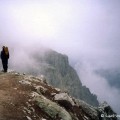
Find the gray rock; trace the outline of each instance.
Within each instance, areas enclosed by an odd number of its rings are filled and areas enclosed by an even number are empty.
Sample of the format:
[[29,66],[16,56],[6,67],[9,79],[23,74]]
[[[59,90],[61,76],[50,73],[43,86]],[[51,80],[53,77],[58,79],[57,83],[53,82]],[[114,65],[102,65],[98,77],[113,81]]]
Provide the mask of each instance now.
[[35,88],[39,94],[43,93],[44,94],[47,90],[47,88],[45,88],[42,86],[36,86]]
[[88,117],[89,116],[94,120],[99,120],[98,115],[97,108],[90,105],[83,101],[82,100],[74,99],[75,102],[77,106],[82,108],[82,109],[87,115],[88,113]]
[[117,115],[108,104],[107,102],[104,102],[101,104],[100,105],[98,108],[99,114],[102,119],[103,120],[110,120],[108,119],[113,120],[117,120]]
[[54,102],[53,102],[45,97],[41,95],[39,95],[35,97],[34,100],[36,103],[37,101],[37,105],[47,114],[52,118],[55,119],[57,119],[57,117],[62,119],[63,120],[72,120],[72,119],[69,113],[63,108],[58,105]]
[[26,80],[20,80],[19,83],[28,85],[32,85],[30,84],[32,83]]
[[28,116],[25,117],[29,120],[33,120]]
[[75,105],[75,104],[71,97],[66,93],[59,93],[61,94],[56,94],[54,98],[54,100],[59,101],[65,101],[69,103],[73,106]]

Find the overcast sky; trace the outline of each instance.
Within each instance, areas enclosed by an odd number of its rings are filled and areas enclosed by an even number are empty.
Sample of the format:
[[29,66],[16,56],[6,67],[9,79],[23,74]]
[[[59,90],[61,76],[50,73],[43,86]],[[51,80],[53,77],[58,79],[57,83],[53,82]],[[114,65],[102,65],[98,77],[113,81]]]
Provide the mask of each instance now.
[[75,61],[81,57],[89,60],[95,64],[100,63],[98,64],[102,66],[106,65],[107,67],[111,65],[112,67],[119,64],[120,58],[119,52],[120,50],[120,34],[119,36],[120,28],[120,13],[119,15],[120,9],[120,1],[118,0],[60,0],[50,0],[52,1],[47,0],[43,1],[43,0],[4,0],[0,0],[0,39],[4,44],[12,43],[12,45],[22,44],[29,45],[34,43],[38,44],[42,44],[45,46],[50,47],[60,52],[68,54],[71,58],[75,57]]
[[[83,78],[83,83],[90,87],[93,92],[97,91],[95,87],[94,91],[91,84],[86,80],[91,76],[91,78],[99,80],[100,78],[97,79],[95,73],[94,76],[92,70],[95,68],[107,68],[120,67],[120,52],[119,54],[120,48],[120,0],[0,0],[0,47],[4,45],[8,46],[12,53],[15,49],[23,50],[25,53],[21,53],[20,56],[25,55],[26,51],[26,50],[22,48],[27,48],[31,50],[37,48],[42,45],[51,48],[69,56],[70,61],[73,65],[77,65],[82,63],[84,63],[85,68],[82,68],[85,72],[87,67],[91,69],[87,69],[88,73],[87,79],[81,71],[80,73],[82,80]],[[102,82],[104,83],[104,89],[106,88],[110,89],[106,82]],[[101,98],[106,98],[98,92],[96,93],[102,96]],[[19,59],[21,62],[21,57],[20,57],[18,53]],[[78,67],[75,68],[80,71]],[[103,85],[101,83],[101,88]],[[16,58],[15,56],[12,58]]]

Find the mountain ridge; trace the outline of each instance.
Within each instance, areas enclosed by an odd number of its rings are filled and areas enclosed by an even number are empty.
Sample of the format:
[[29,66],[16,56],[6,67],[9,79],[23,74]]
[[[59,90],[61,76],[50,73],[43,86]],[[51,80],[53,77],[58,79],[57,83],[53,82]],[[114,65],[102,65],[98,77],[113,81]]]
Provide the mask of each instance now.
[[[34,56],[36,63],[40,63],[37,65],[41,67],[40,68],[41,72],[40,73],[44,75],[48,81],[47,82],[52,85],[59,88],[69,92],[71,95],[79,99],[81,99],[94,106],[98,106],[99,102],[98,103],[97,97],[96,95],[91,93],[89,89],[85,86],[83,86],[79,77],[76,71],[69,63],[69,59],[67,55],[64,55],[53,50],[46,50],[42,55],[42,56],[34,54],[33,56]],[[31,71],[30,73],[32,73]]]
[[[46,80],[41,77],[37,77],[30,75],[23,74],[12,71],[7,73],[0,72],[0,98],[1,96],[0,103],[0,120],[62,120],[112,120],[117,120],[116,115],[108,104],[106,103],[98,107],[94,107],[88,104],[83,101],[76,99],[72,97],[67,93],[62,91],[61,90],[50,85],[46,82]],[[114,117],[108,117],[108,115],[114,115]]]

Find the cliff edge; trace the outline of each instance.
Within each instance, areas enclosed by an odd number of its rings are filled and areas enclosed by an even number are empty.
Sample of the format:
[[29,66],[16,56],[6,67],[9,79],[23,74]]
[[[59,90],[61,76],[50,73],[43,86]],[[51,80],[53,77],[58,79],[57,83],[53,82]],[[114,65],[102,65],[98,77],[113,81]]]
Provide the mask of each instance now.
[[[69,64],[69,60],[67,55],[64,55],[53,50],[49,50],[49,49],[42,54],[38,54],[39,52],[35,52],[38,53],[36,54],[34,53],[33,57],[38,65],[36,66],[39,66],[37,70],[33,69],[33,67],[30,68],[28,72],[30,74],[37,75],[42,74],[47,78],[47,82],[51,85],[61,89],[70,93],[70,95],[78,99],[80,99],[94,106],[98,106],[99,104],[98,100],[96,95],[90,92],[89,88],[86,88],[88,87],[82,85],[81,81],[75,69]],[[37,74],[32,74],[35,73]]]
[[[31,75],[27,75],[14,72],[4,73],[0,72],[0,120],[117,120],[116,115],[112,110],[110,106],[106,104],[103,105],[98,107],[94,107],[90,105],[83,101],[74,98],[69,95],[68,93],[64,92],[57,88],[55,88],[47,83],[45,79],[41,77],[35,77]],[[111,117],[108,116],[112,115],[111,116]]]

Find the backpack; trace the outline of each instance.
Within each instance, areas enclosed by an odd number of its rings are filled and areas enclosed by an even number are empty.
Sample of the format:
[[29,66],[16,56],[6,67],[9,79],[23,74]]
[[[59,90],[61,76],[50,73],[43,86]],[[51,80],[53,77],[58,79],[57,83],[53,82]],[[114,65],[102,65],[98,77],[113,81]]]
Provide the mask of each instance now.
[[8,47],[5,47],[4,50],[6,55],[10,54],[9,53]]

